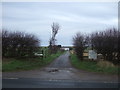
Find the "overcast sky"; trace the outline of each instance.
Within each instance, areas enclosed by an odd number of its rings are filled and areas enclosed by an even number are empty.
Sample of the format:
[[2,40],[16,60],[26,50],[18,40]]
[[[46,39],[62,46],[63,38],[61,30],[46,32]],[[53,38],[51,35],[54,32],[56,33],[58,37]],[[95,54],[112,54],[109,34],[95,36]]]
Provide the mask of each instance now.
[[17,3],[13,2],[7,3],[9,2],[3,3],[2,2],[2,6],[3,14],[2,12],[3,18],[2,17],[3,28],[5,28],[15,31],[15,30],[24,31],[28,33],[32,33],[36,35],[42,41],[41,44],[42,45],[47,45],[50,43],[48,42],[51,35],[51,25],[54,21],[55,22],[59,23],[61,28],[60,29],[56,37],[57,41],[57,44],[66,45],[72,45],[72,37],[78,32],[86,33],[90,33],[96,31],[98,31],[113,27],[118,27],[118,3],[116,2],[94,2],[96,3],[90,2],[55,2],[34,2],[36,3],[30,2],[19,2]]

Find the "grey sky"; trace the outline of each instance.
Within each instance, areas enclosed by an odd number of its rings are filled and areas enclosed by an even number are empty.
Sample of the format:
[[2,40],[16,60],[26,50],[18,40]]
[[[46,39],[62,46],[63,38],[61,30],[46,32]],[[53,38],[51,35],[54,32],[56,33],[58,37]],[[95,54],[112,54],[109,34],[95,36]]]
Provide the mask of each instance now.
[[72,37],[78,32],[86,33],[90,33],[96,31],[102,30],[113,27],[118,27],[118,3],[116,2],[80,2],[55,2],[34,2],[36,3],[30,2],[21,2],[17,3],[11,2],[10,3],[6,2],[7,3],[2,3],[3,16],[2,21],[3,19],[3,28],[7,28],[10,30],[16,30],[23,31],[37,35],[41,40],[41,45],[46,45],[50,44],[48,42],[50,37],[51,31],[51,25],[53,22],[57,22],[60,24],[61,28],[56,38],[57,40],[57,44],[66,45],[72,45]]

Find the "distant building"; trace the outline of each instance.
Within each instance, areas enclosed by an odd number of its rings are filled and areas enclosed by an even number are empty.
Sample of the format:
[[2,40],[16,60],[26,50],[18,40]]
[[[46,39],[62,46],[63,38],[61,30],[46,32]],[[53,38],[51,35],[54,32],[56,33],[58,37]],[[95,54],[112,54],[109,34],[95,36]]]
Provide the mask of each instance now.
[[68,51],[70,49],[68,48],[60,48],[63,50]]

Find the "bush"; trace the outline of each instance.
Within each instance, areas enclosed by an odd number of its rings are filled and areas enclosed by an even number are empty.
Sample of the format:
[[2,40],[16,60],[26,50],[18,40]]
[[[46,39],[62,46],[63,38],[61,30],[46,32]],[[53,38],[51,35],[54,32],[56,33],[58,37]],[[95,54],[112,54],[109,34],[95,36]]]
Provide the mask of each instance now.
[[96,32],[91,35],[91,43],[93,47],[93,48],[97,50],[97,53],[101,53],[104,57],[104,59],[112,62],[117,64],[120,63],[119,59],[120,61],[120,51],[118,47],[119,47],[120,33],[117,29],[113,28],[110,29],[108,29],[100,32]]
[[18,31],[14,32],[9,32],[6,30],[2,30],[2,56],[5,57],[15,57],[20,58],[27,57],[31,57],[35,54],[33,52],[37,51],[37,49],[39,46],[40,41],[37,39],[38,38],[34,36],[34,35],[21,32]]
[[84,40],[85,40],[84,36],[80,33],[77,33],[73,38],[73,43],[75,50],[75,52],[77,56],[80,60],[83,60],[83,53],[85,48],[85,44]]

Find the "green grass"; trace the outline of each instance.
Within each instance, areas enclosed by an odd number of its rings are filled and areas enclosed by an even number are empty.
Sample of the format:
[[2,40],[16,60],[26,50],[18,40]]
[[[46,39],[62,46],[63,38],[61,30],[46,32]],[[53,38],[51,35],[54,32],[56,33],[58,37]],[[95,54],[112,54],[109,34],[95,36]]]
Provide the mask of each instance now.
[[78,59],[75,54],[71,54],[71,58],[70,61],[71,59],[71,64],[78,69],[84,70],[92,72],[95,72],[107,74],[118,74],[118,71],[120,68],[118,70],[118,67],[114,66],[116,67],[100,67],[98,63],[99,62],[89,61],[82,61],[78,60]]
[[36,58],[26,59],[22,60],[21,58],[21,60],[17,60],[13,58],[14,59],[11,58],[10,60],[10,58],[6,60],[3,59],[2,66],[2,70],[3,72],[12,71],[28,70],[39,68],[49,64],[50,63],[56,58],[62,54],[64,53],[62,52],[58,52],[57,54],[53,54],[48,56],[48,57],[42,59],[40,58]]

